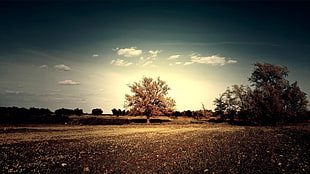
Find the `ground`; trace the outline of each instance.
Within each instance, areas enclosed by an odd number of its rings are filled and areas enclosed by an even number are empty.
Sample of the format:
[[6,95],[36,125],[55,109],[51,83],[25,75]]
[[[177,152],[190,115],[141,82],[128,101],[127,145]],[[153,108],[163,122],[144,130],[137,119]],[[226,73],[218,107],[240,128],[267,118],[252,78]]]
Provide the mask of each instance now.
[[310,151],[310,126],[306,124],[297,126],[267,127],[234,126],[223,123],[205,123],[201,124],[137,124],[106,126],[80,126],[58,125],[50,126],[42,125],[17,127],[5,126],[0,127],[0,173],[310,173],[309,155]]

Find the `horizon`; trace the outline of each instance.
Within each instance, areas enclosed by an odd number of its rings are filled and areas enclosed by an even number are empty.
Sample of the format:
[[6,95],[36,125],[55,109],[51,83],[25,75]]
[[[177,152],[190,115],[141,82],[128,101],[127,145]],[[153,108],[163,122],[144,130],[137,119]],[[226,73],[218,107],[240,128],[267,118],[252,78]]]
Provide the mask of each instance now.
[[287,66],[290,72],[287,79],[292,83],[296,81],[303,92],[310,94],[310,83],[308,79],[310,75],[310,25],[307,18],[310,14],[310,2],[210,2],[184,1],[178,3],[174,1],[153,1],[149,3],[138,1],[113,2],[109,1],[95,2],[67,2],[63,1],[47,2],[28,1],[26,2],[15,1],[0,3],[1,14],[0,18],[3,23],[0,29],[0,107],[26,107],[47,108],[53,110],[64,108],[72,109],[79,108],[89,114],[93,108],[100,108],[106,113],[110,113],[113,108],[124,109],[125,94],[130,94],[130,89],[127,85],[139,81],[144,77],[160,78],[167,83],[171,89],[167,94],[176,101],[176,111],[193,110],[202,110],[202,103],[209,110],[214,110],[213,100],[234,84],[241,85],[249,85],[248,79],[253,71],[255,62],[269,63],[278,65]]

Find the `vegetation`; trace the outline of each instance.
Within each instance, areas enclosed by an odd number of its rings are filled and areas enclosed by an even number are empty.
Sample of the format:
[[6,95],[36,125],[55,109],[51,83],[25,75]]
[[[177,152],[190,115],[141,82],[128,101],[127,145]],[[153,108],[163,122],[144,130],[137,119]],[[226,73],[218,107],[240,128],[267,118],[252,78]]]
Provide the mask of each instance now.
[[94,108],[96,109],[92,109],[92,115],[102,115],[103,111],[103,110],[99,108]]
[[71,121],[70,122],[71,125],[118,125],[129,124],[130,122],[130,120],[128,119],[115,118],[97,117],[92,116],[88,116],[83,118],[74,119]]
[[116,116],[121,116],[128,115],[128,111],[114,108],[112,110],[112,114]]
[[[174,110],[175,105],[175,101],[171,98],[167,96],[170,89],[166,83],[158,77],[157,79],[144,77],[141,81],[128,85],[133,93],[133,95],[125,94],[125,107],[130,110],[112,109],[113,115],[118,117],[127,115],[134,116],[146,116],[146,122],[150,123],[151,117],[164,115],[172,118],[183,117],[188,117],[200,120],[201,119],[219,122],[228,120],[232,123],[238,121],[246,124],[257,125],[274,125],[278,124],[305,121],[309,120],[309,111],[307,111],[308,100],[306,98],[306,93],[302,92],[297,82],[291,83],[286,79],[288,75],[288,71],[287,67],[263,63],[254,63],[254,70],[249,79],[251,86],[239,85],[234,85],[230,87],[214,101],[216,106],[214,114],[211,110],[207,110],[202,103],[202,109],[194,111],[186,110],[181,112]],[[68,117],[74,115],[81,117],[79,122],[76,118],[74,124],[115,124],[119,124],[119,120],[105,120],[114,118],[96,118],[98,117],[81,118],[84,114],[83,110],[78,108],[74,109],[66,109],[64,108],[58,109],[53,113],[48,109],[7,107],[0,107],[0,123],[4,124],[37,123],[66,123],[69,121],[73,123]],[[92,110],[92,115],[98,116],[103,114],[103,109],[96,108]],[[220,116],[222,120],[217,120],[214,116]],[[145,121],[138,118],[140,123]]]
[[0,107],[0,123],[5,124],[30,124],[28,123],[35,124],[39,124],[48,123],[53,124],[64,123],[68,121],[68,117],[64,116],[57,115],[53,115],[51,111],[49,109],[39,108],[31,108],[27,109],[27,108],[7,107]]
[[75,115],[79,115],[77,116],[83,115],[83,110],[78,108],[74,109],[75,110],[62,108],[60,109],[55,110],[55,114],[58,116],[66,116]]
[[155,80],[151,78],[144,77],[140,82],[136,82],[128,86],[134,94],[133,95],[125,94],[126,102],[125,107],[130,108],[129,113],[132,115],[147,115],[147,123],[150,123],[150,116],[163,115],[167,114],[172,113],[175,106],[175,101],[171,98],[167,96],[169,88],[165,81],[162,81],[159,77]]
[[216,173],[281,173],[285,174],[298,173],[310,173],[310,145],[310,130],[309,125],[278,127],[263,127],[233,126],[226,124],[209,124],[161,125],[133,125],[111,126],[67,126],[45,127],[1,127],[0,132],[0,173],[104,173],[108,174],[117,173]]
[[307,117],[307,104],[306,93],[302,92],[296,82],[291,85],[286,78],[288,74],[288,69],[285,67],[269,64],[256,63],[254,71],[249,79],[251,83],[252,88],[241,85],[233,85],[232,88],[228,88],[220,97],[215,99],[216,108],[215,113],[222,115],[222,119],[228,119],[233,120],[236,118],[244,121],[262,125],[274,125],[279,123],[292,122],[299,120],[306,119]]

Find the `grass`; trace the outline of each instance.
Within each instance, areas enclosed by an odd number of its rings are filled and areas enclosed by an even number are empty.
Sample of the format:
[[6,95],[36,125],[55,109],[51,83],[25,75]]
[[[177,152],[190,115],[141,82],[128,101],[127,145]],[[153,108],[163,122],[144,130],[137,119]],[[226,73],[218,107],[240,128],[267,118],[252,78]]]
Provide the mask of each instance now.
[[233,126],[226,124],[204,123],[202,124],[139,124],[99,126],[46,126],[42,125],[18,127],[1,127],[0,132],[0,173],[6,173],[310,173],[309,161],[310,143],[310,128],[309,124],[281,127],[263,127]]

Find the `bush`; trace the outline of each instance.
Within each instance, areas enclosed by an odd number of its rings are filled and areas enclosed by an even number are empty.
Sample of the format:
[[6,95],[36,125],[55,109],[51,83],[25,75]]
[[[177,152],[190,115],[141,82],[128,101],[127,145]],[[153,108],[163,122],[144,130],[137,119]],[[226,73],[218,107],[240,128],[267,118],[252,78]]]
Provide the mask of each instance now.
[[97,117],[87,117],[89,118],[85,118],[77,119],[71,122],[71,124],[84,125],[118,125],[129,124],[130,122],[130,120],[126,119],[109,119]]

